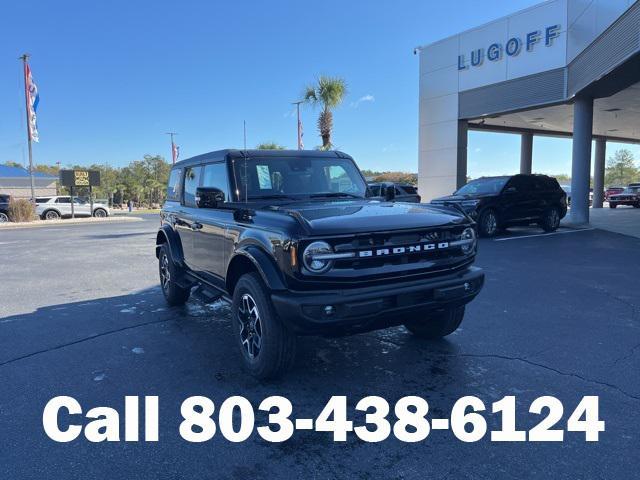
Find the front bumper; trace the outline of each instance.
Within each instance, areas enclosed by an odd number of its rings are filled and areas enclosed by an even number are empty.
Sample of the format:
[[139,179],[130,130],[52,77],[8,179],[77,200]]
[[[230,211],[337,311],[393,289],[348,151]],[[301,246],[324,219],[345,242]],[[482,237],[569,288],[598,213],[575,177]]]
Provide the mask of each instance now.
[[342,290],[307,292],[283,291],[273,292],[271,296],[272,302],[277,313],[287,326],[299,334],[337,334],[352,333],[401,324],[412,315],[465,305],[475,298],[482,288],[484,281],[484,272],[475,266],[447,276],[400,283],[390,285]]

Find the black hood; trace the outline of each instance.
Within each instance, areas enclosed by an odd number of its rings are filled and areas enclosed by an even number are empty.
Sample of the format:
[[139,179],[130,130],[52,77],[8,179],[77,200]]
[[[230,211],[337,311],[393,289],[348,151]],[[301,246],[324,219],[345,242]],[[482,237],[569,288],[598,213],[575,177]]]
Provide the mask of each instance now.
[[461,214],[451,210],[422,204],[394,202],[356,201],[335,201],[333,202],[312,202],[291,206],[287,205],[276,207],[271,207],[272,211],[277,211],[295,217],[309,235],[328,235],[425,228],[444,226],[460,225],[468,222],[467,218]]

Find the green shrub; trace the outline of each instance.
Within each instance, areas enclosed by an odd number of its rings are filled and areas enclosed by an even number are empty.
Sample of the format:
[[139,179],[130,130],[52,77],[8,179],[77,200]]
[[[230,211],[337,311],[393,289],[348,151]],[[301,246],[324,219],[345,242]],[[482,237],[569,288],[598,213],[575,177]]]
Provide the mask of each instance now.
[[14,222],[25,222],[30,221],[35,219],[35,208],[31,201],[24,199],[17,199],[13,200],[9,203],[8,212],[9,219]]

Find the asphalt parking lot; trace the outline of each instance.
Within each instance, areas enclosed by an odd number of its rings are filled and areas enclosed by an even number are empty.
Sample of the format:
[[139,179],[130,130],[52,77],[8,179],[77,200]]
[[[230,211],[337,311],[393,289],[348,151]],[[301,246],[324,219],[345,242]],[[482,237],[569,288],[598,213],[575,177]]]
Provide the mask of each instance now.
[[[204,305],[191,300],[185,308],[167,309],[159,289],[153,248],[158,220],[154,215],[143,222],[61,226],[0,232],[0,478],[15,480],[25,478],[332,478],[338,475],[351,478],[629,478],[637,474],[640,419],[640,298],[637,268],[640,263],[640,239],[597,230],[562,231],[555,235],[533,236],[538,230],[520,231],[502,239],[481,241],[477,264],[486,270],[486,286],[469,308],[462,328],[445,341],[427,342],[413,338],[401,327],[339,339],[305,338],[301,341],[296,369],[279,382],[261,384],[243,373],[231,342],[228,308],[223,304]],[[179,437],[180,403],[190,395],[205,395],[215,400],[243,394],[255,405],[269,395],[284,395],[292,401],[297,416],[316,416],[331,395],[348,395],[351,408],[361,397],[379,394],[391,402],[407,394],[427,397],[433,415],[446,416],[459,396],[476,395],[488,405],[506,395],[517,395],[518,428],[531,428],[540,418],[527,412],[532,399],[546,394],[558,397],[566,405],[563,422],[584,395],[600,395],[600,418],[607,423],[598,443],[585,443],[583,434],[566,433],[563,443],[492,443],[487,436],[478,443],[464,444],[447,431],[433,431],[423,443],[405,444],[391,438],[379,444],[363,443],[352,435],[346,444],[334,443],[328,433],[297,432],[289,442],[270,445],[255,434],[245,443],[233,444],[218,436],[205,444],[189,444]],[[57,395],[73,395],[85,409],[107,405],[123,411],[124,395],[158,395],[160,399],[160,442],[90,444],[84,439],[60,445],[47,438],[40,422],[46,401]],[[497,428],[497,417],[486,414],[490,427]]]

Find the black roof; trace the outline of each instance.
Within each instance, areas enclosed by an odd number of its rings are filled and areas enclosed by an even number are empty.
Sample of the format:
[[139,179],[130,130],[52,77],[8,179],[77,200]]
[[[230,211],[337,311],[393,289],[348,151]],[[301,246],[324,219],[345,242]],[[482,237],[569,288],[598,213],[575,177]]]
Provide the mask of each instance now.
[[200,164],[212,161],[221,161],[227,159],[239,158],[274,157],[281,158],[285,157],[312,158],[342,158],[353,159],[349,155],[339,151],[301,150],[263,150],[249,149],[245,150],[233,149],[224,149],[203,154],[196,156],[177,162],[173,167],[181,167]]

